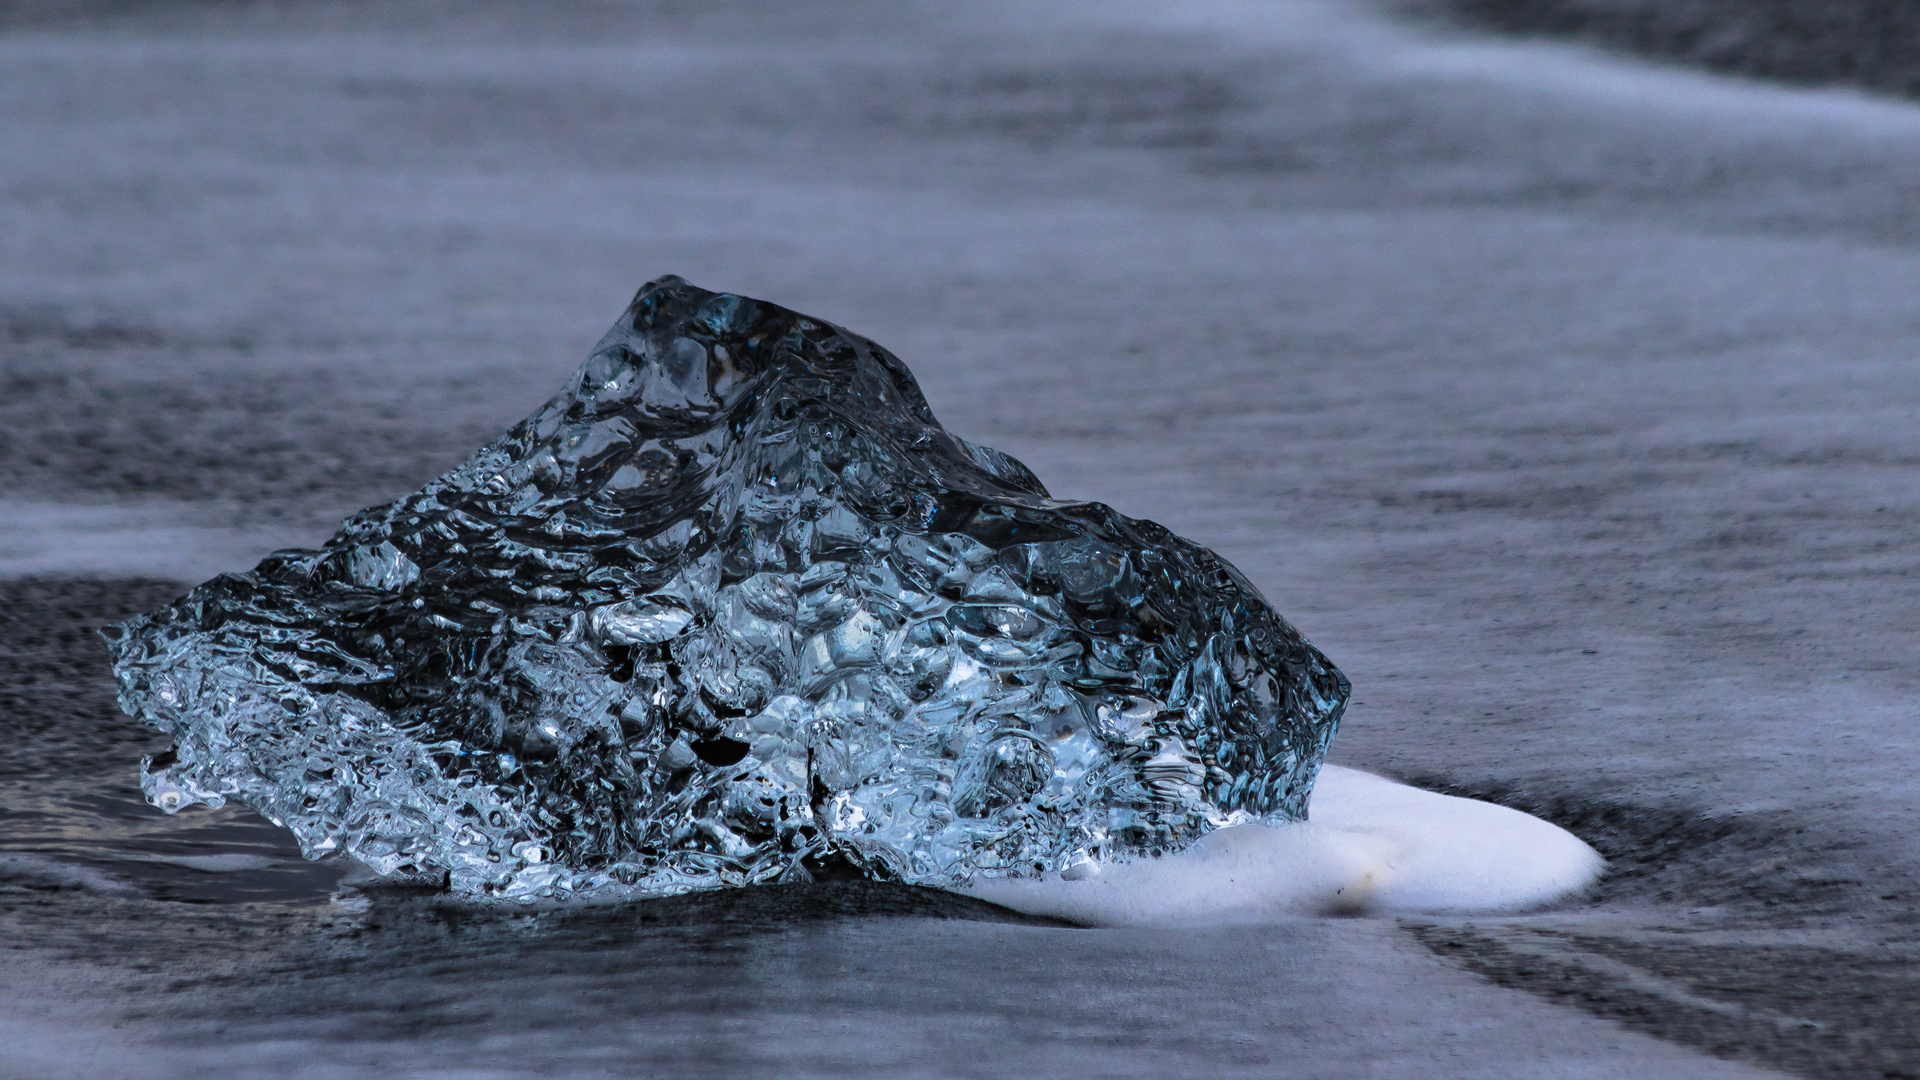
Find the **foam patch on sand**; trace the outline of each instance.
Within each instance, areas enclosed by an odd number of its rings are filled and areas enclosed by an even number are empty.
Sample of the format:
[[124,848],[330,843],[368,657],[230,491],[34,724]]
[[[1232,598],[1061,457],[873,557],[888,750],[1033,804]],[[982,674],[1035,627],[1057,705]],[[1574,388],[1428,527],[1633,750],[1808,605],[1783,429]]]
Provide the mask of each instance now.
[[1581,839],[1539,818],[1498,805],[1426,791],[1356,770],[1326,765],[1313,792],[1308,822],[1283,826],[1250,825],[1213,832],[1177,856],[1096,867],[1081,866],[1049,880],[989,880],[975,883],[970,894],[1020,911],[1102,926],[1266,921],[1275,918],[1345,914],[1492,914],[1538,907],[1582,892],[1598,879],[1605,861]]

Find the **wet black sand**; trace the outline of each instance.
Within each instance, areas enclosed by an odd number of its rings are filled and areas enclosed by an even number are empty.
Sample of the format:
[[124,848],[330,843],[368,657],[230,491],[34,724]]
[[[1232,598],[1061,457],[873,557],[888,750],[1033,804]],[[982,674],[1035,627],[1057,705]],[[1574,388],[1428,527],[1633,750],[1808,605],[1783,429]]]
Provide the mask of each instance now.
[[1814,85],[1849,86],[1910,97],[1920,95],[1920,10],[1901,0],[1439,0],[1424,7],[1449,13],[1475,25],[1513,34],[1533,34],[1582,40],[1720,72]]

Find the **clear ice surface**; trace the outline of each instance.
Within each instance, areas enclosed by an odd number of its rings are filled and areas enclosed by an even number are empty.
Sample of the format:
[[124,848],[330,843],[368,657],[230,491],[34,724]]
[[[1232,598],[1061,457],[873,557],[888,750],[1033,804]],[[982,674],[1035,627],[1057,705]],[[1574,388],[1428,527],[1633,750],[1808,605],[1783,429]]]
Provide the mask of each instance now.
[[456,893],[516,899],[622,892],[637,895],[849,875],[957,888],[977,878],[1079,877],[1100,864],[1178,851],[1218,827],[1299,820],[1348,695],[1348,681],[1217,554],[1100,504],[1054,499],[1020,462],[943,430],[902,362],[871,341],[819,320],[668,277],[647,285],[560,395],[460,466],[401,500],[357,514],[321,549],[278,551],[250,572],[218,576],[169,607],[107,630],[124,709],[174,737],[171,751],[147,762],[142,789],[164,811],[237,799],[293,831],[310,859],[344,851],[382,873],[444,874]]

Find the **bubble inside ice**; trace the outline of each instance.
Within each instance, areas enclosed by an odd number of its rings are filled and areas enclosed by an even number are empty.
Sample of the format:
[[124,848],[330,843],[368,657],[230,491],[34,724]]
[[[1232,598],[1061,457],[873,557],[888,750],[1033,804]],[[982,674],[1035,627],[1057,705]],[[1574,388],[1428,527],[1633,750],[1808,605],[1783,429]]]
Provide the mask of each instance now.
[[1348,695],[1348,682],[1219,555],[1100,504],[1057,499],[1017,460],[944,431],[901,361],[866,338],[778,307],[664,278],[647,286],[559,395],[462,465],[411,495],[352,517],[322,549],[277,552],[251,571],[214,578],[171,606],[108,631],[124,709],[173,736],[172,750],[149,762],[142,786],[162,810],[237,799],[293,831],[309,858],[344,851],[383,873],[443,874],[456,892],[508,899],[618,891],[639,895],[847,874],[948,887],[997,878],[1080,877],[1103,864],[1178,851],[1223,826],[1299,821]]

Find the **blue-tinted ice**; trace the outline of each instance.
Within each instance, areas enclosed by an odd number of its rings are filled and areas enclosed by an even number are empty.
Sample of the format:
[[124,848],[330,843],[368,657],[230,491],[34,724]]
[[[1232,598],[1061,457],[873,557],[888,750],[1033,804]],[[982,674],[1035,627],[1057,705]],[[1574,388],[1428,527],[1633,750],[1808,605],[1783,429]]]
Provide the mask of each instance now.
[[125,710],[174,736],[174,750],[149,764],[142,786],[161,809],[237,799],[293,830],[309,857],[344,851],[382,872],[445,873],[456,892],[511,899],[621,890],[642,895],[846,874],[935,885],[1070,872],[1077,865],[1172,851],[1223,825],[1299,819],[1348,694],[1348,682],[1216,554],[1100,504],[1054,499],[1020,462],[942,430],[903,363],[870,340],[766,303],[705,292],[671,276],[648,285],[560,395],[458,468],[399,501],[358,514],[323,549],[286,551],[108,632]]

